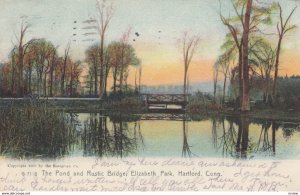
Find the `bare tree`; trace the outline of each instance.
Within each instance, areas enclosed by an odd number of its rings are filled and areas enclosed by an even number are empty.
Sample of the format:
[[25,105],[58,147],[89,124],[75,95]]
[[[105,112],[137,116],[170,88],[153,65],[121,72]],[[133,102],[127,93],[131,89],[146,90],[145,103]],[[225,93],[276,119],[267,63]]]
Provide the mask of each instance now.
[[114,13],[114,9],[112,4],[108,5],[106,5],[106,1],[104,0],[97,0],[97,7],[99,16],[98,23],[98,29],[100,37],[100,62],[99,67],[100,75],[99,94],[101,96],[103,95],[104,91],[104,83],[105,85],[104,76],[105,71],[104,64],[104,53],[105,35],[106,33],[110,22]]
[[200,38],[197,36],[191,36],[187,33],[189,32],[184,32],[182,37],[180,41],[180,46],[182,50],[183,59],[184,69],[184,77],[183,88],[184,98],[185,102],[187,99],[186,94],[187,96],[188,86],[187,88],[188,75],[188,71],[191,61],[196,50],[199,45],[200,41]]
[[230,70],[231,64],[234,65],[235,65],[235,56],[234,52],[235,48],[236,47],[231,48],[226,51],[221,55],[216,63],[217,72],[218,71],[222,73],[224,78],[223,85],[223,89],[222,104],[224,104],[225,100],[226,87],[227,79],[230,78]]
[[128,41],[130,36],[131,30],[131,28],[128,29],[128,30],[124,32],[120,40],[121,45],[120,66],[120,77],[119,82],[120,80],[120,90],[122,91],[124,79],[124,77],[126,78],[124,75],[124,74],[126,71],[129,64],[131,63],[132,59],[133,56],[131,54],[133,53],[130,51],[132,48],[128,43]]
[[213,93],[214,97],[214,101],[216,102],[216,95],[217,89],[218,79],[218,75],[219,71],[218,70],[218,65],[220,65],[216,62],[214,65],[213,70],[213,87],[214,87],[213,91],[214,89]]
[[138,88],[139,94],[141,91],[141,87],[142,73],[142,66],[140,66],[139,69],[139,75]]
[[277,86],[278,68],[279,66],[280,54],[282,42],[284,35],[289,31],[297,27],[295,26],[297,25],[289,25],[289,22],[291,18],[297,7],[294,8],[290,13],[286,20],[284,21],[283,17],[283,13],[281,5],[278,3],[279,10],[279,14],[280,20],[277,25],[278,39],[276,54],[275,67],[274,77],[273,90],[273,98],[275,101],[276,103],[277,99],[277,90],[276,92]]
[[17,71],[17,95],[19,96],[23,96],[24,92],[23,74],[24,64],[24,57],[28,48],[28,46],[35,40],[33,39],[29,40],[31,41],[25,42],[24,40],[26,33],[30,25],[24,25],[24,24],[22,21],[20,32],[20,37],[16,39],[18,39],[18,52]]

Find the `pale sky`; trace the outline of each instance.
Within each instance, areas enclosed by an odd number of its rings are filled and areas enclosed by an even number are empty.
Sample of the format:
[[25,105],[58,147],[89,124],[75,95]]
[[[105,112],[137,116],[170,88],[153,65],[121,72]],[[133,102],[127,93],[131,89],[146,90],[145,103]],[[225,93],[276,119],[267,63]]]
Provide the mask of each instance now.
[[[138,56],[142,60],[143,72],[143,84],[160,84],[181,83],[183,79],[182,74],[183,67],[182,62],[182,56],[176,43],[178,39],[185,30],[201,37],[200,46],[195,55],[192,63],[190,69],[189,77],[192,82],[199,82],[212,80],[212,67],[216,58],[220,53],[220,48],[227,30],[221,22],[218,15],[219,9],[219,0],[107,0],[108,3],[112,2],[115,8],[115,13],[111,21],[107,34],[107,42],[119,39],[124,31],[126,31],[131,26],[132,30],[130,42],[134,47]],[[84,52],[87,47],[95,42],[99,42],[98,35],[83,36],[84,33],[91,33],[96,31],[83,29],[85,27],[90,25],[82,22],[96,16],[96,0],[0,0],[1,9],[0,12],[0,62],[5,61],[13,44],[17,42],[14,34],[18,34],[22,20],[31,24],[30,30],[26,35],[26,40],[33,38],[44,38],[50,41],[55,45],[59,46],[59,50],[60,54],[71,39],[71,56],[75,59],[84,60]],[[300,53],[300,29],[293,32],[284,40],[281,71],[282,75],[289,74],[300,74],[300,58],[298,54]],[[289,12],[297,3],[293,0],[280,0],[283,6],[284,12]],[[229,0],[220,0],[222,3],[222,13],[228,17],[232,7]],[[300,8],[298,8],[291,22],[300,28]],[[81,41],[85,39],[94,39],[94,41]],[[136,37],[135,32],[139,32],[140,36]]]

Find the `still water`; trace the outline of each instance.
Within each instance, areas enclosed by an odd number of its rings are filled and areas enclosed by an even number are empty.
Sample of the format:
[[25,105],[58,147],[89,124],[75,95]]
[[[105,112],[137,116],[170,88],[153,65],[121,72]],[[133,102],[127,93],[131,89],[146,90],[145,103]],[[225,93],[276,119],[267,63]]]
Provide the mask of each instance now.
[[[5,144],[0,144],[0,155],[3,157],[16,158],[67,158],[71,156],[82,157],[88,156],[107,157],[181,157],[185,158],[194,157],[265,159],[300,159],[300,124],[281,121],[269,121],[249,118],[245,116],[236,118],[232,117],[219,117],[207,118],[199,120],[191,119],[189,116],[181,114],[153,114],[133,115],[118,113],[111,114],[95,113],[64,113],[70,127],[59,134],[45,131],[37,132],[19,131],[15,136],[5,137],[6,134],[2,134],[1,140],[11,140]],[[16,136],[24,137],[22,142],[17,145],[13,143]]]

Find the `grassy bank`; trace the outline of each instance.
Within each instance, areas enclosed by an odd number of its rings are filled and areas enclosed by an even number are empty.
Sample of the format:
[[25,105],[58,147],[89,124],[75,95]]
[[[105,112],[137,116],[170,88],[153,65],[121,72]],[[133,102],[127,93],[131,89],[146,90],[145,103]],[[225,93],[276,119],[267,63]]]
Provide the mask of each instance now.
[[13,157],[19,158],[20,157],[24,158],[29,157],[37,158],[45,156],[51,158],[65,155],[68,153],[70,145],[74,140],[74,130],[69,117],[63,112],[49,109],[45,102],[37,101],[31,101],[21,106],[13,103],[1,108],[0,113],[0,154],[8,154]]
[[[115,99],[93,100],[84,99],[80,100],[33,100],[29,99],[7,100],[0,99],[0,105],[2,110],[11,107],[27,109],[34,105],[42,105],[49,110],[58,111],[85,113],[94,112],[106,111],[107,112],[119,112],[135,114],[143,113],[147,112],[147,110],[140,98],[136,96],[119,99]],[[209,100],[204,99],[196,100],[198,101],[192,99],[189,104],[187,108],[187,112],[191,116],[196,120],[200,120],[206,118],[217,116],[239,116],[241,113],[229,107],[225,108],[218,104],[216,104]],[[261,119],[274,120],[295,121],[300,122],[300,110],[285,109],[279,108],[262,107],[254,106],[251,110],[247,115],[252,118],[257,118]],[[5,112],[1,113],[5,115]]]

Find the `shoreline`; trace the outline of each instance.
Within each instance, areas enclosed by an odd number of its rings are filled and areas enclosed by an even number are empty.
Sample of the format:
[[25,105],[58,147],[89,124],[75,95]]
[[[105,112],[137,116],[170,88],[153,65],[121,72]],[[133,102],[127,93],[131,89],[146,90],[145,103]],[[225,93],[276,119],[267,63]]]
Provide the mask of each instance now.
[[[20,107],[28,105],[30,106],[30,103],[46,103],[48,109],[61,110],[66,112],[83,113],[96,113],[101,112],[114,113],[118,112],[132,114],[142,114],[149,113],[145,107],[140,104],[132,104],[131,107],[123,103],[122,106],[115,107],[113,103],[109,101],[98,99],[100,98],[86,99],[82,99],[78,98],[74,99],[68,98],[45,98],[38,101],[28,98],[19,99],[9,98],[0,98],[0,108],[4,108],[10,105],[17,106],[15,107],[21,106]],[[248,112],[243,114],[253,119],[262,120],[279,121],[300,122],[300,111],[295,110],[291,110],[287,111],[276,108],[266,108],[262,109],[254,108]],[[205,118],[216,117],[238,117],[242,114],[241,112],[229,109],[212,110],[202,109],[204,110],[190,111],[192,110],[182,111],[178,110],[178,113],[185,113],[190,115],[192,119],[201,120]]]

